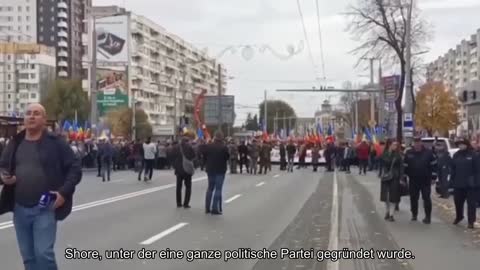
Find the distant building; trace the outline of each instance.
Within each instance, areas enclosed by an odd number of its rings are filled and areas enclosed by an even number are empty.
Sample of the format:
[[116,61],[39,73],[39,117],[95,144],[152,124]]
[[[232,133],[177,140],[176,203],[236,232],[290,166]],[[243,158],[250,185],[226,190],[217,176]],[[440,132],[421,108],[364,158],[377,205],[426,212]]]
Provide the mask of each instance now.
[[24,110],[29,103],[38,103],[43,99],[54,84],[56,71],[55,50],[54,48],[32,43],[0,43],[0,114],[4,116],[12,116],[14,115],[23,117]]

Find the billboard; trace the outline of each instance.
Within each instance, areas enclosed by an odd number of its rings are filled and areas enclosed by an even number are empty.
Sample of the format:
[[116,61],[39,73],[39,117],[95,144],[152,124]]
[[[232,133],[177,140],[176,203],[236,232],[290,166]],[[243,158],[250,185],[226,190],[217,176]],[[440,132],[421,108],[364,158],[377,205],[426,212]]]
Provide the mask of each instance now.
[[100,116],[104,116],[108,111],[122,107],[128,107],[128,84],[127,73],[125,67],[118,68],[97,68],[96,81],[97,79],[97,101],[98,111]]
[[127,15],[122,15],[120,16],[115,16],[99,18],[95,20],[95,24],[97,49],[97,62],[102,63],[128,63],[128,21],[129,19]]
[[[229,96],[225,95],[223,96],[206,96],[204,106],[204,121],[206,125],[219,125],[220,119],[223,124],[234,124],[235,117],[234,108],[234,96]],[[221,104],[220,115],[219,110]],[[218,118],[221,116],[221,119]]]
[[392,75],[394,76],[383,77],[382,80],[384,91],[385,97],[385,101],[389,103],[394,103],[397,99],[400,86],[400,81],[401,77],[398,75]]

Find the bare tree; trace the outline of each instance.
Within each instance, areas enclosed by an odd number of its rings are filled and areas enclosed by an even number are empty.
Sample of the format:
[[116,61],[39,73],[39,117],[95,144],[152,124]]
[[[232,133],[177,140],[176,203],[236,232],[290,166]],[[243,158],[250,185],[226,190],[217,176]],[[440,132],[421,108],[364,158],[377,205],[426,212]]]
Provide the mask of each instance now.
[[[361,45],[356,48],[353,53],[359,56],[359,61],[357,65],[364,59],[373,57],[382,59],[385,64],[395,65],[399,65],[401,78],[398,98],[395,102],[397,113],[397,139],[401,141],[403,124],[402,111],[402,106],[403,90],[405,85],[406,69],[406,53],[407,41],[406,30],[409,7],[413,1],[411,0],[358,0],[358,5],[350,7],[347,16],[351,17],[348,29],[355,40],[361,42]],[[411,39],[411,43],[413,55],[417,52],[424,50],[424,45],[430,36],[427,30],[427,23],[420,16],[419,10],[414,5],[412,8]],[[409,89],[409,91],[414,101],[414,93],[413,89]]]

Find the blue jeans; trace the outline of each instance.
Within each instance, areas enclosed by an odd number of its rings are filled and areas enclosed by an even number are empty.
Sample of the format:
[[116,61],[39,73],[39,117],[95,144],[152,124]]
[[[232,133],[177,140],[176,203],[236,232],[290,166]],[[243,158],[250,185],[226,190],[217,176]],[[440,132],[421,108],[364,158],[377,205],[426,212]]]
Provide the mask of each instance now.
[[[208,174],[208,188],[206,194],[206,210],[210,210],[210,208],[212,212],[222,212],[222,190],[225,177],[225,174]],[[213,204],[212,201],[212,194],[213,196]]]
[[56,238],[57,224],[54,211],[50,209],[44,209],[37,207],[29,208],[23,207],[17,204],[14,209],[13,221],[15,228],[18,244],[25,268],[25,270],[58,270],[54,252],[54,246]]

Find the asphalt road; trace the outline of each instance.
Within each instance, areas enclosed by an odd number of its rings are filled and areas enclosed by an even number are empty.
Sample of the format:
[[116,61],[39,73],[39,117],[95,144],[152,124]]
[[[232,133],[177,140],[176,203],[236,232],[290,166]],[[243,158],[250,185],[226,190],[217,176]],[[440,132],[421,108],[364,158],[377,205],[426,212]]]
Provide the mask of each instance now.
[[[359,270],[382,269],[478,269],[478,259],[479,249],[473,245],[473,237],[461,227],[455,227],[438,218],[435,210],[432,225],[410,222],[408,198],[404,198],[394,224],[383,221],[384,207],[378,200],[379,180],[372,175],[368,177],[341,173],[313,172],[309,168],[291,173],[281,172],[275,169],[267,175],[228,175],[224,187],[224,216],[213,216],[204,214],[204,197],[207,184],[205,173],[199,172],[194,176],[191,209],[177,209],[175,201],[175,179],[171,171],[155,171],[153,182],[137,182],[135,173],[124,171],[113,174],[111,183],[103,183],[91,172],[86,172],[75,196],[74,211],[68,219],[60,224],[57,238],[56,253],[60,269],[169,269],[246,269],[250,270],[307,269]],[[351,249],[399,250],[403,248],[412,252],[416,259],[404,260],[342,260],[338,262],[316,260],[319,250],[340,250],[344,248]],[[0,269],[23,269],[10,215],[0,216]],[[260,252],[266,256],[274,256],[275,250],[279,258],[281,250],[314,250],[315,259],[232,259],[225,263],[225,255],[236,255],[242,248]],[[65,258],[67,248],[82,250],[98,250],[103,260]],[[154,259],[138,258],[136,252],[142,249],[167,253],[171,256],[184,255],[183,259],[160,259],[158,252]],[[107,259],[105,251],[119,249],[135,251],[133,259],[119,258]],[[208,257],[188,262],[188,258],[201,255]],[[308,256],[310,252],[304,252],[303,256]]]

